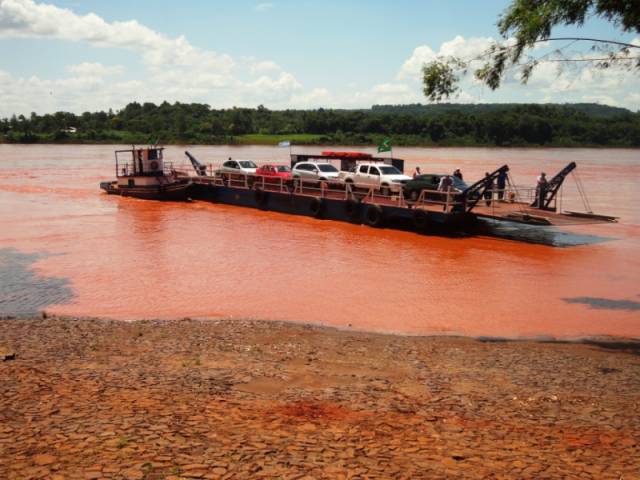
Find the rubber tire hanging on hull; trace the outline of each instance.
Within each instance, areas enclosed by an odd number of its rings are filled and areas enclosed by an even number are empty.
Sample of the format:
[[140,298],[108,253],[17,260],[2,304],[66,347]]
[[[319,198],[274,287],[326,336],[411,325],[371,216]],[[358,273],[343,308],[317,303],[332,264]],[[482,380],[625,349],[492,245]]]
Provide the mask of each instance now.
[[417,232],[424,232],[429,227],[430,221],[428,214],[424,211],[420,209],[414,209],[412,218],[412,222],[414,227]]
[[325,204],[323,200],[319,198],[312,198],[312,199],[309,205],[309,210],[312,216],[316,218],[322,218],[324,211]]
[[344,205],[344,209],[349,221],[353,222],[358,219],[358,215],[360,211],[360,202],[351,199],[347,199]]
[[265,209],[268,201],[268,193],[261,189],[257,188],[254,193],[255,202],[256,202],[258,208],[263,209]]
[[382,208],[378,205],[369,205],[365,213],[365,222],[368,226],[372,227],[377,228],[382,226],[384,222],[384,214]]

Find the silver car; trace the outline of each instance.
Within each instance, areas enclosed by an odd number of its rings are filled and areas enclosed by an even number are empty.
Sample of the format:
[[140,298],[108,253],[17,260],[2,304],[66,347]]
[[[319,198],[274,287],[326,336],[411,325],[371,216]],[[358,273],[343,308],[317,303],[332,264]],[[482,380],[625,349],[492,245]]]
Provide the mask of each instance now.
[[228,161],[224,162],[221,168],[216,171],[216,173],[221,174],[255,174],[257,166],[253,161],[247,160],[235,160],[229,159]]
[[297,178],[322,181],[331,180],[336,180],[338,177],[340,172],[336,167],[329,163],[311,162],[300,162],[295,164],[292,170],[292,174],[293,178]]

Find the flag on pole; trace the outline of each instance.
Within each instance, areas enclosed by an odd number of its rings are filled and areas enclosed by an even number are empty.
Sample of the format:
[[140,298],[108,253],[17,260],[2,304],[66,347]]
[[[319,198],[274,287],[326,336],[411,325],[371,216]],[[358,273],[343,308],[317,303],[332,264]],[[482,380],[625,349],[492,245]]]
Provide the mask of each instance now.
[[283,148],[289,148],[291,146],[291,142],[289,141],[281,141],[280,143],[279,141],[278,147]]
[[377,153],[387,152],[391,151],[392,147],[391,145],[391,141],[389,138],[385,138],[382,142],[377,148]]

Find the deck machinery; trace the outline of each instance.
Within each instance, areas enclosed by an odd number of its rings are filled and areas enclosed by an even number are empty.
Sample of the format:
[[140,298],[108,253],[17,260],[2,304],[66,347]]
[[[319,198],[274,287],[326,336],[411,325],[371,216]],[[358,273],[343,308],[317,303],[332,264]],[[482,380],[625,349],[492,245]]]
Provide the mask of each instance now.
[[[570,224],[615,221],[615,217],[596,215],[589,211],[581,214],[574,212],[558,212],[555,201],[562,184],[569,173],[575,169],[575,163],[571,163],[549,181],[545,190],[542,206],[535,206],[524,190],[516,188],[510,180],[499,199],[496,184],[498,177],[508,175],[509,167],[504,165],[474,183],[464,191],[433,191],[423,190],[415,202],[405,199],[403,193],[384,195],[374,187],[356,186],[338,182],[275,178],[249,174],[215,174],[188,152],[184,152],[191,162],[196,175],[193,179],[192,196],[196,199],[286,213],[367,225],[373,227],[388,226],[409,227],[417,231],[424,231],[436,226],[453,227],[462,227],[475,223],[479,217],[536,225],[566,225]],[[292,165],[299,161],[308,160],[339,161],[341,168],[362,161],[382,161],[403,169],[405,163],[399,159],[366,157],[361,159],[343,152],[324,152],[320,155],[292,155]]]

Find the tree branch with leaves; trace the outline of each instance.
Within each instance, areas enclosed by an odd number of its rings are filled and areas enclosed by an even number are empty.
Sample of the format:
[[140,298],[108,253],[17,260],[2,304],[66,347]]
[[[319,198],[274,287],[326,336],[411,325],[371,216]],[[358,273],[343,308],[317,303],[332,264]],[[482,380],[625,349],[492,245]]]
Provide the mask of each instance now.
[[[455,57],[441,57],[423,66],[422,72],[425,96],[430,100],[437,102],[450,97],[458,92],[460,78],[466,75],[473,61],[485,60],[484,64],[473,72],[476,78],[493,90],[498,89],[507,71],[514,68],[519,69],[521,83],[526,83],[538,65],[543,62],[591,62],[599,68],[605,69],[617,64],[640,71],[640,45],[614,40],[579,37],[550,37],[554,26],[567,25],[582,26],[587,19],[593,17],[604,18],[626,33],[640,33],[640,0],[514,0],[498,20],[498,30],[505,41],[494,43],[478,57],[470,59],[462,59]],[[568,47],[579,42],[591,43],[591,50],[599,53],[599,57],[568,57],[564,54]],[[538,58],[525,54],[528,50],[544,42],[561,42],[570,42]]]

